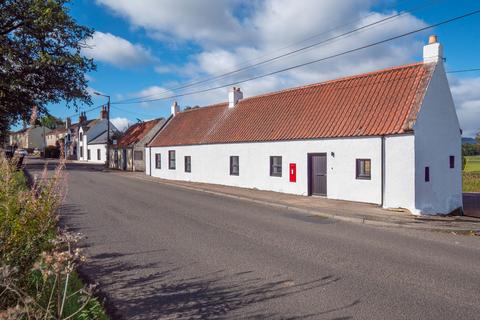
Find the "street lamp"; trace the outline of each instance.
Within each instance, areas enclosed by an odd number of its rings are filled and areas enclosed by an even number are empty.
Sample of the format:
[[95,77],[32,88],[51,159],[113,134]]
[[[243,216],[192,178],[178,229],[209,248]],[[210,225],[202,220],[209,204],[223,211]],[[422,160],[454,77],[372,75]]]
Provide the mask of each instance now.
[[105,95],[95,91],[96,92],[92,92],[96,95],[101,96],[108,98],[107,107],[107,135],[106,154],[106,165],[107,169],[109,167],[110,153],[109,154],[110,148],[109,149],[110,143],[110,97],[109,95]]

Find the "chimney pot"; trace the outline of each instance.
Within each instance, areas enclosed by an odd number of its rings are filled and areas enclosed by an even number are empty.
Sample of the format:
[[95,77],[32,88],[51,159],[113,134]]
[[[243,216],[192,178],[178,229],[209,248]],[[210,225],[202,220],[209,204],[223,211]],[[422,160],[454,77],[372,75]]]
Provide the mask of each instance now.
[[171,107],[171,112],[172,116],[174,116],[178,113],[180,112],[180,108],[177,102],[178,101],[174,101]]
[[228,98],[228,108],[233,108],[238,102],[240,100],[243,98],[243,94],[240,88],[235,88],[234,86],[230,92],[229,91]]
[[428,40],[428,44],[423,47],[423,59],[424,63],[437,62],[442,62],[443,60],[443,47],[438,41],[438,39],[436,35],[431,35]]

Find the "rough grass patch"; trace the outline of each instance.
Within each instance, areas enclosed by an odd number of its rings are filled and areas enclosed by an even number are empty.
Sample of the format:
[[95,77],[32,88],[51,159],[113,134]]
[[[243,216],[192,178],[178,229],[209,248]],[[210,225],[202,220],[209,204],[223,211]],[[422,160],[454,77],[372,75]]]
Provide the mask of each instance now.
[[480,171],[478,172],[463,172],[463,192],[480,192]]

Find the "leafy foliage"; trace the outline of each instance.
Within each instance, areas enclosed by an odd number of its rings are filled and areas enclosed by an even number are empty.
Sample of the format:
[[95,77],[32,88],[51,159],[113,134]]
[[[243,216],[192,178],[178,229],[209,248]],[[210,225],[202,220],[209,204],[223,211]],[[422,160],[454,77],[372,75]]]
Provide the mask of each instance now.
[[37,179],[32,188],[28,188],[24,174],[16,171],[16,165],[0,157],[0,319],[108,319],[99,301],[92,296],[93,287],[85,287],[75,272],[77,264],[85,259],[78,248],[74,248],[74,244],[80,239],[79,235],[66,232],[57,229],[58,218],[57,211],[64,198],[66,188],[63,170],[63,160],[51,176],[45,169],[42,175]]
[[84,73],[96,69],[93,61],[83,56],[80,51],[85,45],[85,40],[93,35],[93,29],[78,25],[70,16],[66,5],[69,0],[5,0],[0,2],[0,134],[5,134],[9,126],[19,120],[29,118],[33,104],[38,106],[40,114],[46,112],[46,103],[65,101],[68,106],[76,106],[81,102],[90,104],[91,100],[87,90],[87,81]]

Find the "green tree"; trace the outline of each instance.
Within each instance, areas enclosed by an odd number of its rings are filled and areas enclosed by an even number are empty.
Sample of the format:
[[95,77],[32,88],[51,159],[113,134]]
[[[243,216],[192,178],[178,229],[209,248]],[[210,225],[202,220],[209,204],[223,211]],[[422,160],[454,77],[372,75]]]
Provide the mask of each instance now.
[[476,142],[477,152],[480,153],[480,130],[478,133],[477,131],[476,138]]
[[27,120],[30,116],[32,106],[37,105],[40,114],[46,114],[46,104],[64,101],[68,107],[78,107],[79,103],[91,104],[91,99],[87,91],[87,81],[84,74],[95,69],[94,61],[83,56],[81,51],[85,46],[85,40],[93,35],[93,30],[87,27],[79,25],[69,14],[67,6],[68,0],[2,0],[0,4],[0,136],[6,134],[9,126],[20,120]]
[[36,124],[37,125],[45,126],[47,128],[51,129],[55,129],[58,127],[64,126],[64,122],[61,119],[49,114],[47,114],[37,119]]

